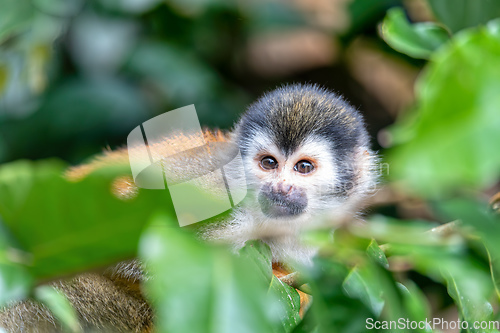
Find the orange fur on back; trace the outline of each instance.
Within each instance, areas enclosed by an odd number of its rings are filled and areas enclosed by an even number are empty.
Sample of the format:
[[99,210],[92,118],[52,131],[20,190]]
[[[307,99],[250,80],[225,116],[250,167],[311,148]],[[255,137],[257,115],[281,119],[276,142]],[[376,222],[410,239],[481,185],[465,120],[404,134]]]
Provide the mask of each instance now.
[[[65,175],[68,180],[73,181],[80,181],[95,171],[110,166],[125,166],[129,164],[129,152],[133,154],[134,150],[141,149],[132,147],[131,149],[123,148],[113,151],[107,150],[89,163],[76,166],[69,168]],[[199,143],[199,136],[180,133],[173,136],[164,138],[161,142],[152,143],[151,146],[158,156],[154,157],[161,159],[162,157],[174,155],[185,151],[191,149]],[[111,190],[118,198],[126,200],[135,196],[138,190],[131,176],[127,175],[118,178],[113,182]],[[222,142],[226,142],[230,141],[229,134],[219,130],[215,130],[203,129],[203,136],[207,144],[206,151],[209,157],[211,155],[209,143]],[[192,156],[188,157],[191,164],[194,160],[196,167],[205,162],[210,162],[205,154],[204,161],[200,160],[201,156]],[[189,165],[185,160],[173,159],[173,167],[179,169],[182,167],[175,164],[184,164]]]

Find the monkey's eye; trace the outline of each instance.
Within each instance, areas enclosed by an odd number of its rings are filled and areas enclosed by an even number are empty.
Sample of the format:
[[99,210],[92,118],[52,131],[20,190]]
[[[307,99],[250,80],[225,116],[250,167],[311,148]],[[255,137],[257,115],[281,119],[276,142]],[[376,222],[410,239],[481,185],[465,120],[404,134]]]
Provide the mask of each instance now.
[[278,164],[278,163],[274,158],[270,156],[263,157],[260,163],[263,169],[268,170],[274,169],[277,168]]
[[294,170],[298,172],[303,174],[307,174],[311,172],[314,168],[313,164],[310,162],[306,160],[302,160],[298,162],[297,163],[294,167]]

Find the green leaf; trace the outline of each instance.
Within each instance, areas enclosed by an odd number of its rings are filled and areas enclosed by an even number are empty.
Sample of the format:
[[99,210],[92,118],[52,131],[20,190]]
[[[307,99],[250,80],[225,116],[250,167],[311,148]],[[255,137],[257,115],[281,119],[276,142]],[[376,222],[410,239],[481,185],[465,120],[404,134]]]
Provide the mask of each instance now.
[[[343,286],[350,297],[356,298],[360,299],[363,303],[371,309],[373,313],[379,316],[384,306],[385,302],[382,296],[382,291],[373,267],[369,264],[364,264],[366,265],[357,266],[352,269],[344,281]],[[386,256],[379,247],[376,241],[372,240],[367,248],[367,255],[374,262],[387,269],[389,265]]]
[[73,183],[66,180],[62,176],[66,166],[57,160],[39,161],[40,162],[19,161],[0,166],[0,213],[5,225],[23,249],[32,255],[30,270],[37,278],[48,278],[105,265],[135,255],[140,233],[151,212],[157,210],[173,214],[173,209],[168,191],[142,191],[134,200],[122,201],[113,196],[110,191],[111,183],[115,177],[129,171],[122,169],[104,169],[91,175],[81,182]]
[[[467,332],[481,332],[478,330],[473,330],[473,323],[476,321],[491,321],[493,312],[492,307],[488,300],[491,295],[492,289],[488,273],[479,265],[475,259],[463,254],[455,253],[451,253],[445,249],[436,252],[434,256],[430,257],[425,251],[420,252],[416,248],[409,256],[414,266],[415,270],[440,282],[445,283],[449,294],[458,308],[460,319],[468,322],[469,328]],[[427,316],[428,310],[422,299],[416,299],[410,300],[406,294],[402,306],[406,310],[407,316],[419,321]]]
[[299,313],[300,309],[300,297],[296,289],[284,283],[279,279],[275,276],[273,276],[269,289],[270,293],[274,294],[275,298],[278,299],[279,303],[281,307],[281,319],[283,327],[283,332],[291,332],[297,325],[300,321],[300,317]]
[[490,272],[496,295],[498,300],[500,300],[500,263],[499,258],[492,256],[489,250],[486,248],[487,253],[488,255],[488,259],[490,267]]
[[29,255],[21,250],[18,245],[15,245],[11,236],[2,223],[0,218],[0,308],[6,305],[10,302],[21,300],[27,297],[33,284],[33,279],[29,273],[26,265],[29,263],[30,259]]
[[[407,311],[410,315],[412,319],[417,322],[428,322],[429,318],[431,318],[430,313],[430,308],[428,304],[427,300],[423,292],[419,288],[413,281],[407,280],[404,285],[400,283],[398,285],[402,291],[403,301],[404,306]],[[432,332],[432,326],[426,325],[423,331],[428,332]]]
[[430,6],[438,20],[447,25],[454,33],[464,28],[473,27],[485,23],[492,19],[500,16],[500,1],[482,0],[427,0]]
[[33,280],[24,266],[17,264],[4,262],[4,253],[0,253],[0,275],[0,308],[8,304],[8,303],[24,299],[27,297],[33,284]]
[[387,258],[385,254],[374,239],[373,238],[367,249],[367,253],[369,257],[370,258],[375,262],[387,269],[389,268],[389,264]]
[[211,247],[195,240],[193,236],[175,225],[173,220],[163,215],[157,215],[141,238],[140,254],[154,278],[148,280],[145,285],[147,293],[156,310],[156,329],[160,332],[196,333],[201,332],[270,332],[281,325],[279,314],[279,306],[268,292],[268,283],[255,263],[244,256],[237,258],[226,249]]
[[43,303],[49,309],[65,328],[71,332],[82,332],[82,328],[80,326],[77,314],[75,310],[70,303],[67,298],[63,294],[53,287],[49,286],[40,286],[35,289],[35,295],[36,299]]
[[[448,245],[444,244],[437,246],[410,244],[395,245],[391,247],[392,254],[396,256],[404,256],[414,270],[440,283],[446,284],[448,291],[458,308],[461,320],[469,321],[469,332],[475,332],[472,328],[473,321],[491,321],[492,307],[488,300],[490,299],[493,291],[490,275],[477,259],[468,253],[464,243],[455,242]],[[406,311],[422,318],[422,310],[418,310],[421,304],[415,312],[415,307],[409,307],[407,299],[404,303]]]
[[306,279],[312,290],[313,300],[311,307],[307,312],[302,322],[298,326],[294,332],[359,332],[366,331],[365,322],[368,318],[372,318],[376,317],[369,307],[357,298],[350,297],[345,291],[343,284],[349,273],[349,269],[342,263],[332,258],[315,257],[314,262],[314,266],[307,272],[309,275]]
[[[432,242],[422,243],[399,243],[396,237],[391,245],[391,254],[400,258],[404,257],[414,270],[440,283],[446,284],[449,294],[453,299],[459,310],[461,320],[468,320],[470,329],[474,321],[491,320],[492,306],[488,301],[491,297],[493,289],[489,272],[478,260],[467,252],[464,242],[457,241],[446,243],[435,242],[433,246]],[[417,299],[412,301],[404,296],[403,306],[409,317],[412,315],[421,318],[425,316],[425,305]],[[470,209],[461,201],[455,205],[446,206],[446,212],[453,212],[453,218],[467,215],[461,213],[467,211],[470,216]],[[414,238],[421,238],[425,236],[432,240],[433,234],[427,233],[422,235],[416,234]],[[489,229],[492,236],[496,234],[496,229]],[[394,306],[394,302],[387,300],[387,304]],[[466,229],[462,232],[470,232]],[[418,303],[410,305],[416,301]]]
[[450,39],[447,31],[439,25],[430,22],[410,24],[407,19],[404,12],[400,7],[389,10],[381,26],[380,33],[383,39],[392,47],[398,51],[406,54],[412,57],[417,58],[429,59],[432,53]]
[[458,34],[452,42],[447,44],[431,57],[431,61],[417,84],[417,107],[406,117],[401,118],[392,129],[391,133],[397,146],[389,151],[389,158],[391,165],[391,175],[393,179],[404,180],[406,187],[423,195],[430,196],[442,195],[466,186],[476,188],[490,186],[500,175],[500,154],[494,154],[500,145],[500,113],[497,108],[500,103],[500,81],[500,39],[483,28]]
[[[468,254],[464,242],[451,238],[447,241],[436,239],[432,233],[424,233],[406,222],[403,224],[393,220],[390,225],[379,225],[379,231],[375,234],[389,243],[391,255],[405,261],[416,271],[436,281],[447,285],[450,295],[458,306],[462,319],[469,321],[470,327],[472,327],[472,322],[491,319],[491,305],[488,301],[492,294],[493,290],[489,275],[485,267],[481,266],[477,259]],[[364,280],[376,286],[373,290],[381,290],[386,305],[383,312],[389,319],[406,318],[416,321],[422,321],[429,316],[429,308],[420,290],[407,281],[404,287],[395,283],[392,275],[378,265],[373,265]],[[413,231],[413,240],[406,239]],[[451,207],[448,211],[454,211]],[[395,228],[399,223],[399,229]],[[400,231],[395,233],[395,229]]]
[[376,316],[380,315],[385,303],[382,297],[380,287],[375,276],[371,275],[372,271],[370,269],[355,267],[351,271],[345,280],[343,286],[347,293],[351,297],[360,299],[365,305],[369,307]]
[[443,202],[437,206],[440,212],[448,218],[459,220],[464,225],[470,228],[467,230],[468,234],[472,232],[480,236],[481,240],[485,243],[489,251],[496,257],[500,257],[500,244],[498,240],[500,236],[500,217],[497,216],[489,212],[486,205],[487,204],[464,199],[456,199]]
[[300,317],[299,313],[300,309],[300,297],[298,293],[295,289],[284,283],[273,274],[272,267],[272,254],[269,246],[262,241],[256,240],[246,242],[245,246],[239,251],[240,256],[250,259],[256,264],[265,279],[269,284],[269,291],[279,303],[280,307],[280,315],[283,328],[282,332],[291,332],[300,321]]
[[454,219],[459,219],[461,223],[469,228],[467,232],[479,235],[486,248],[488,259],[490,266],[490,274],[498,299],[500,299],[500,280],[499,276],[500,272],[500,245],[498,241],[500,237],[500,218],[497,216],[488,212],[485,204],[462,199],[456,199],[442,203],[437,207],[446,215]]
[[495,330],[488,330],[486,331],[472,328],[475,321],[487,321],[492,320],[493,309],[481,289],[480,283],[485,282],[461,273],[455,274],[445,271],[443,274],[447,282],[447,289],[449,294],[453,299],[458,308],[461,319],[469,323],[469,327],[466,332],[495,332]]
[[259,268],[263,275],[266,280],[270,283],[273,277],[272,264],[272,254],[270,248],[267,244],[262,241],[256,240],[246,242],[244,248],[240,249],[239,254],[249,259],[254,261]]
[[33,280],[26,267],[26,262],[30,258],[18,248],[12,246],[12,243],[5,238],[7,234],[0,223],[0,308],[1,308],[9,303],[24,299],[28,296],[32,286],[33,286]]

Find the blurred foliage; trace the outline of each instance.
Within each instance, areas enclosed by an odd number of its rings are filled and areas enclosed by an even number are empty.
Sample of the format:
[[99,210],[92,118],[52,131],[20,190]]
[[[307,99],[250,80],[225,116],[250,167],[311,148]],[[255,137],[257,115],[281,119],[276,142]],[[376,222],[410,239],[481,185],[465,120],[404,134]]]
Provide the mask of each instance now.
[[[15,237],[22,249],[27,252],[25,262],[29,267],[32,275],[38,278],[49,278],[66,274],[83,269],[107,264],[118,258],[126,258],[135,252],[141,231],[149,216],[153,211],[162,210],[169,213],[173,212],[170,196],[165,192],[147,191],[137,199],[128,202],[116,198],[110,191],[112,179],[122,172],[116,168],[104,169],[77,183],[73,183],[61,177],[66,165],[58,161],[45,160],[40,162],[19,161],[4,165],[0,169],[0,213],[5,225]],[[159,207],[154,210],[150,207]]]
[[400,8],[395,8],[390,10],[381,27],[381,34],[390,45],[397,50],[416,58],[421,58],[428,59],[434,51],[449,39],[446,29],[439,25],[431,22],[426,22],[410,24],[407,19],[404,11]]
[[[412,189],[428,194],[441,194],[445,192],[461,190],[465,185],[475,188],[483,188],[494,182],[498,177],[500,166],[500,155],[493,153],[500,142],[500,113],[497,108],[500,102],[500,86],[498,80],[500,73],[500,39],[493,25],[488,28],[484,27],[464,31],[430,55],[430,62],[416,85],[417,101],[416,109],[399,122],[392,130],[392,140],[399,146],[391,152],[392,162],[398,167],[393,169],[393,176],[405,180]],[[410,44],[398,45],[409,54],[414,54],[414,47]],[[383,33],[388,35],[388,40],[395,43],[390,29],[382,29]],[[386,23],[398,18],[392,13]]]
[[[474,321],[499,320],[500,284],[500,217],[487,210],[486,196],[499,180],[500,170],[500,99],[500,19],[500,2],[484,0],[428,0],[435,22],[414,22],[399,1],[354,0],[345,7],[350,24],[341,32],[313,26],[298,8],[281,1],[235,2],[220,0],[88,0],[3,0],[0,18],[0,162],[14,161],[0,166],[0,306],[32,296],[47,305],[69,331],[79,331],[75,313],[58,290],[38,284],[47,280],[99,267],[139,254],[155,278],[147,281],[144,287],[157,315],[158,332],[357,332],[381,328],[368,323],[405,320],[423,322],[441,315],[447,304],[453,304],[460,319],[470,324],[464,332],[497,332],[499,330],[473,328]],[[299,318],[299,293],[272,275],[270,249],[260,241],[249,242],[236,257],[223,248],[197,242],[189,231],[177,228],[168,191],[140,191],[138,197],[126,202],[115,198],[108,190],[113,179],[129,171],[112,167],[93,174],[79,183],[68,182],[62,175],[68,163],[55,159],[37,161],[23,160],[53,156],[77,163],[106,145],[120,145],[130,130],[148,118],[186,104],[195,104],[203,125],[229,128],[256,91],[275,82],[257,79],[241,60],[247,42],[261,33],[310,27],[324,30],[347,46],[361,35],[376,32],[409,64],[425,66],[416,86],[416,102],[385,132],[389,139],[386,161],[391,165],[387,184],[430,205],[433,221],[409,220],[374,214],[365,226],[352,225],[308,234],[307,241],[322,247],[313,267],[301,271],[314,299],[303,319]],[[432,327],[398,327],[389,331],[433,331]],[[428,229],[454,220],[450,233]],[[444,292],[436,296],[426,288],[430,283]],[[378,41],[381,52],[396,54]],[[416,63],[409,57],[429,60]]]
[[429,2],[429,4],[438,19],[449,28],[449,30],[455,33],[465,28],[472,27],[485,24],[489,21],[500,16],[500,9],[496,1],[482,0],[461,0],[457,1],[451,0],[434,0]]
[[[156,278],[146,281],[146,290],[150,295],[158,315],[157,325],[159,331],[172,332],[254,332],[289,331],[293,326],[287,316],[298,313],[298,306],[290,309],[289,302],[285,303],[287,312],[281,307],[277,296],[281,296],[288,301],[290,294],[279,289],[287,288],[283,285],[276,287],[270,269],[265,275],[252,258],[256,255],[247,253],[237,258],[223,249],[213,248],[195,241],[191,235],[183,232],[178,228],[176,220],[164,218],[158,216],[151,221],[151,226],[146,230],[141,239],[140,255],[151,268],[147,270]],[[262,253],[270,267],[270,249],[261,247]],[[256,254],[260,257],[261,252],[257,250]],[[248,248],[257,244],[247,244]],[[283,325],[279,319],[283,317]],[[245,247],[242,251],[249,252]]]

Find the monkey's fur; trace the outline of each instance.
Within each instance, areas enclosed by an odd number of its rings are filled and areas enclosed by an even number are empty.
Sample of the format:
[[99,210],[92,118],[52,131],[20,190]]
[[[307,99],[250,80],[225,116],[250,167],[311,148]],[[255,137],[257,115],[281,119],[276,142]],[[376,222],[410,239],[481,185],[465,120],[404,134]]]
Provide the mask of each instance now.
[[[234,142],[240,150],[245,170],[249,193],[243,202],[230,215],[229,219],[203,227],[198,234],[207,241],[226,242],[237,250],[249,239],[262,239],[270,245],[275,263],[308,265],[316,249],[301,245],[299,238],[301,229],[318,226],[324,216],[331,220],[358,213],[360,203],[369,193],[376,181],[374,169],[376,157],[369,148],[369,140],[361,114],[339,96],[314,85],[289,85],[277,89],[265,95],[250,106],[231,133],[204,131],[205,140],[210,144],[195,156],[182,156],[168,165],[171,178],[178,181],[194,176],[185,173],[190,169],[195,170],[217,163],[223,151],[209,145],[216,142]],[[78,313],[82,329],[87,332],[147,332],[153,329],[153,313],[139,290],[143,274],[139,262],[120,263],[103,274],[86,273],[68,281],[56,282],[54,286],[66,295]],[[41,305],[31,301],[24,301],[0,312],[0,325],[8,332],[57,332],[62,329],[52,315]],[[94,170],[110,164],[130,163],[125,149],[106,153],[89,164],[73,168],[67,175],[72,179],[82,178]],[[190,146],[190,134],[180,134],[154,143],[157,155],[171,155]],[[137,189],[129,177],[115,181],[114,192],[123,199],[136,194]],[[199,183],[199,187],[214,191],[210,183]],[[242,176],[229,173],[228,177]],[[312,168],[311,172],[298,172]]]

